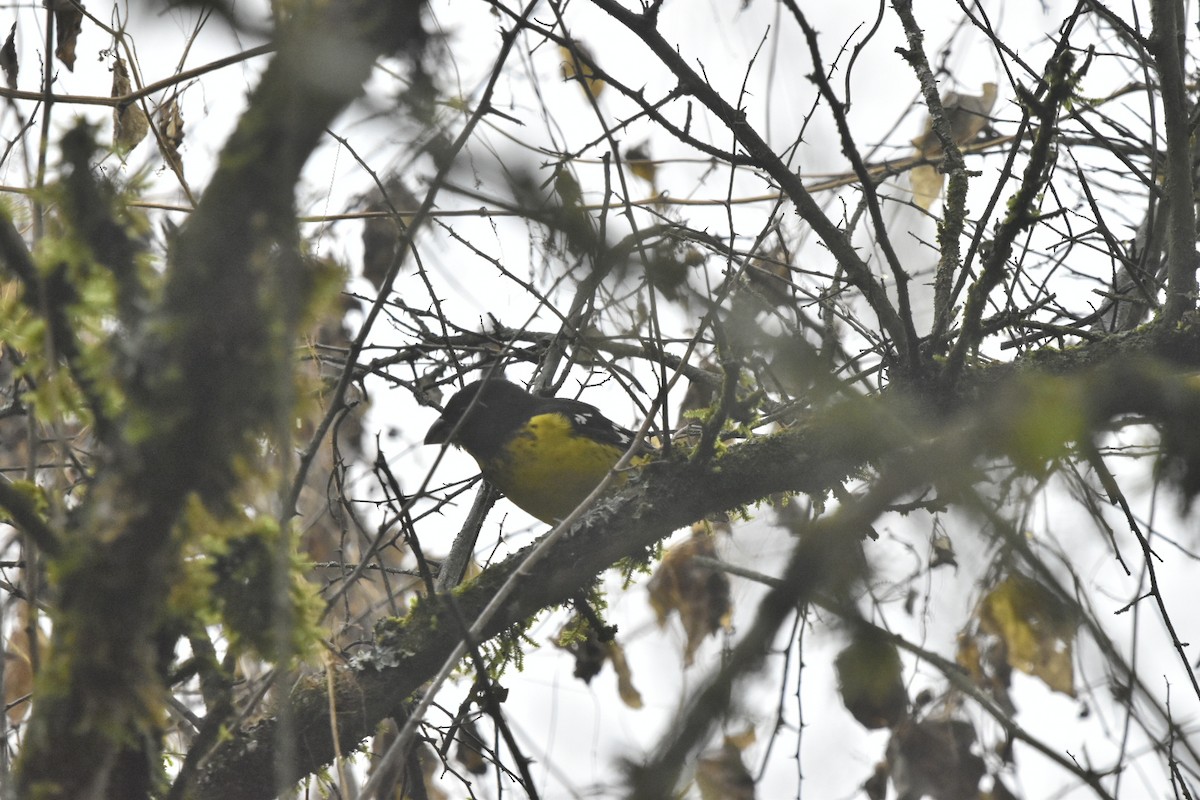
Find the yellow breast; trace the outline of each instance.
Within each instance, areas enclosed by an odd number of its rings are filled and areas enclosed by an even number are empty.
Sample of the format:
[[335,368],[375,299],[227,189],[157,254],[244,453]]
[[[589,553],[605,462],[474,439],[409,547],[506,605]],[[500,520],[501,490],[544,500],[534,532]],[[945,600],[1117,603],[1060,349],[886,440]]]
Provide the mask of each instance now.
[[486,477],[516,505],[537,518],[551,524],[564,518],[580,504],[603,479],[624,453],[620,448],[577,435],[568,419],[556,412],[532,417],[525,430],[506,446],[504,455],[481,466]]

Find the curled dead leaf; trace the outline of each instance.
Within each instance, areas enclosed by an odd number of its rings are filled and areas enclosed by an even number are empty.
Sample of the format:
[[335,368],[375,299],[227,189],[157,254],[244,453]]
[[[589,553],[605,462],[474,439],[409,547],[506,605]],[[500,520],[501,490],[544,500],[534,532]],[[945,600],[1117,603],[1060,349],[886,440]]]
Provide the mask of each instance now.
[[730,626],[732,611],[729,579],[725,573],[708,565],[695,561],[699,557],[716,558],[713,533],[708,523],[694,524],[690,539],[668,550],[654,575],[648,583],[651,604],[655,611],[660,626],[664,625],[672,612],[678,614],[686,633],[685,665],[691,666],[695,652],[706,637]]
[[[31,707],[30,699],[34,686],[33,656],[31,652],[29,635],[30,619],[28,604],[22,603],[19,607],[15,626],[0,657],[4,657],[3,692],[9,723],[14,726],[23,721]],[[37,645],[41,660],[46,657],[49,645],[47,637],[39,628],[36,634]]]
[[34,678],[28,644],[28,636],[25,628],[18,628],[9,638],[7,647],[2,656],[5,660],[3,685],[4,699],[10,725],[14,726],[23,721],[30,708],[29,697],[32,692]]
[[2,48],[0,48],[0,70],[3,71],[8,88],[15,90],[17,86],[17,80],[19,72],[19,65],[15,43],[16,22],[14,22]]
[[937,532],[931,542],[929,562],[930,569],[935,569],[942,566],[958,566],[952,540],[943,532]]
[[[978,95],[964,95],[951,91],[942,96],[942,104],[953,140],[957,145],[964,145],[973,140],[988,124],[988,117],[994,105],[997,95],[997,83],[987,82],[982,85],[982,93]],[[922,134],[912,141],[920,157],[933,158],[942,155],[942,144],[933,128],[933,119],[927,116]]]
[[748,285],[774,307],[789,307],[795,304],[795,286],[793,282],[788,255],[782,248],[778,248],[765,258],[753,258],[746,267],[745,276]]
[[78,0],[43,0],[43,7],[50,9],[54,15],[56,40],[55,56],[72,72],[76,59],[76,49],[78,36],[82,31],[83,12],[84,4]]
[[[448,800],[448,796],[435,782],[436,776],[441,773],[443,765],[436,751],[425,741],[419,739],[415,746],[415,756],[421,772],[421,778],[425,795],[430,800]],[[393,719],[387,719],[380,724],[372,740],[368,775],[374,775],[384,755],[395,740],[399,731]],[[396,765],[381,782],[381,796],[401,796],[402,781],[413,779],[405,774],[404,765]]]
[[643,707],[643,701],[640,693],[633,684],[632,673],[625,656],[624,650],[615,639],[607,642],[607,654],[618,680],[618,693],[623,703],[628,707],[634,709],[639,709]]
[[183,166],[180,155],[179,149],[184,139],[184,122],[177,95],[173,95],[159,107],[158,119],[161,136],[160,149],[164,158],[178,175],[183,176]]
[[[363,274],[377,289],[381,287],[396,257],[396,250],[403,229],[410,225],[413,218],[411,214],[401,214],[398,220],[389,214],[396,212],[411,211],[420,207],[420,200],[409,190],[398,176],[393,176],[359,200],[366,204],[365,211],[388,215],[368,217],[364,222],[362,238],[363,248]],[[408,230],[409,237],[414,231]]]
[[599,634],[591,624],[577,614],[569,620],[553,639],[556,645],[572,654],[575,658],[574,676],[588,683],[600,672],[606,662],[610,663],[617,678],[619,695],[623,703],[630,708],[637,709],[643,707],[643,699],[633,683],[632,674],[621,645],[615,639],[616,628],[606,628],[606,635]]
[[[122,154],[128,153],[142,141],[149,129],[149,121],[145,111],[135,102],[115,107],[113,111],[113,149]],[[111,97],[117,98],[130,94],[132,87],[127,65],[122,58],[117,57],[112,68],[113,77]]]
[[490,765],[489,761],[485,754],[486,747],[479,733],[476,718],[468,717],[459,728],[456,739],[457,743],[455,758],[465,768],[474,775],[482,775],[488,772]]

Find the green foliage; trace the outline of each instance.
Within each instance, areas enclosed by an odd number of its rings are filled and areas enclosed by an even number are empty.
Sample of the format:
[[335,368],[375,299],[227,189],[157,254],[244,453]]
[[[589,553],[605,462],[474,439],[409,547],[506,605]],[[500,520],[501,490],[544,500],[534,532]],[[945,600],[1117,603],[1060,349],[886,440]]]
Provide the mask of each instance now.
[[194,497],[190,502],[182,528],[193,549],[193,558],[185,560],[185,578],[173,587],[172,606],[185,619],[194,616],[207,622],[224,624],[235,651],[248,649],[268,659],[282,660],[309,655],[320,638],[317,623],[320,607],[311,586],[300,578],[302,564],[295,554],[281,558],[281,531],[273,518],[213,514]]
[[39,515],[43,517],[49,512],[49,503],[45,489],[34,482],[26,480],[15,480],[10,483],[10,487],[20,494],[25,496],[30,502],[33,510]]
[[583,598],[590,608],[592,614],[573,613],[554,639],[554,643],[561,648],[566,648],[587,640],[594,632],[592,618],[598,618],[608,607],[608,602],[598,583],[594,583]]
[[[56,212],[46,216],[50,234],[39,239],[31,255],[33,274],[20,274],[20,282],[7,283],[0,292],[0,341],[22,355],[16,376],[26,378],[24,401],[40,419],[94,424],[97,413],[109,418],[119,417],[126,402],[119,382],[122,323],[128,324],[133,298],[143,295],[155,280],[151,260],[141,243],[149,234],[149,220],[130,206],[142,191],[144,175],[122,184],[96,178],[88,163],[92,148],[87,128],[75,128],[64,139],[63,179],[42,191],[41,201]],[[16,220],[19,215],[6,208],[3,213]],[[70,361],[71,370],[61,369],[63,359]]]
[[1021,409],[1019,413],[998,417],[993,433],[997,447],[1007,454],[1019,468],[1035,475],[1045,474],[1050,463],[1067,455],[1073,443],[1087,434],[1088,422],[1083,411],[1087,406],[1081,394],[1084,385],[1078,380],[1041,375],[1022,381],[1015,391],[1021,396],[1012,407]]
[[555,637],[554,644],[559,647],[565,649],[587,640],[592,629],[589,620],[580,613],[572,616]]
[[613,568],[622,576],[622,588],[626,589],[635,583],[639,575],[646,576],[653,574],[655,564],[661,560],[664,550],[663,541],[657,541],[638,554],[622,558],[615,562]]
[[494,638],[480,647],[490,677],[494,680],[499,680],[510,666],[520,672],[524,670],[524,661],[526,648],[538,649],[539,643],[527,634],[534,621],[534,617],[510,626]]

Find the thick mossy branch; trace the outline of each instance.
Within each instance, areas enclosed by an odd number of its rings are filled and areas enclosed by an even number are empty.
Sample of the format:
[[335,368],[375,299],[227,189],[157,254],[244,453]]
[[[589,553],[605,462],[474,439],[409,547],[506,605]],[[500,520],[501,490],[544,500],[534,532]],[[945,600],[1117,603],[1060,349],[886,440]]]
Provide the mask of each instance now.
[[78,287],[72,284],[65,265],[58,265],[48,271],[40,269],[23,237],[8,212],[0,209],[0,264],[15,276],[22,286],[21,303],[45,323],[52,355],[64,363],[75,385],[82,395],[98,434],[110,433],[112,428],[103,399],[105,394],[89,367],[76,323],[72,316],[72,307],[80,300]]
[[368,3],[349,0],[323,5],[319,19],[298,19],[279,35],[279,49],[225,148],[216,175],[170,252],[161,303],[149,312],[129,354],[131,368],[126,380],[127,413],[114,430],[83,506],[75,516],[62,553],[50,566],[60,593],[49,657],[37,683],[34,707],[18,770],[21,796],[42,798],[145,797],[160,786],[164,672],[175,642],[167,617],[168,595],[179,570],[182,549],[177,523],[187,498],[195,494],[215,500],[238,481],[237,462],[253,458],[265,431],[277,430],[291,404],[293,327],[303,307],[301,263],[295,252],[294,190],[301,168],[334,118],[360,91],[376,57],[418,40],[421,2]]
[[0,479],[0,516],[30,537],[43,552],[53,556],[61,552],[62,544],[60,533],[52,528],[46,520],[42,510],[38,508],[36,497],[37,487],[31,483],[24,486]]
[[148,298],[139,270],[139,258],[145,250],[145,242],[133,236],[126,221],[129,215],[128,209],[122,208],[116,188],[111,182],[98,176],[91,167],[96,150],[94,132],[90,126],[81,121],[62,138],[63,172],[62,182],[63,213],[73,228],[77,237],[88,246],[93,257],[113,275],[116,282],[119,320],[131,328],[138,320]]
[[[834,425],[753,440],[705,466],[680,461],[654,465],[617,497],[601,502],[548,557],[554,568],[537,569],[483,633],[489,638],[545,608],[571,600],[595,576],[622,558],[640,555],[671,531],[690,524],[709,510],[735,508],[776,492],[792,490],[819,493],[853,467],[897,442],[884,425],[875,426],[865,416],[853,425]],[[338,729],[343,753],[349,751],[438,670],[457,644],[461,629],[454,615],[436,601],[424,600],[404,619],[385,620],[377,628],[378,644],[356,670],[342,670],[337,677]],[[273,797],[272,774],[280,728],[271,718],[218,748],[199,784],[197,797],[224,800]],[[322,680],[299,687],[291,697],[301,763],[295,766],[295,777],[312,773],[331,760],[334,753],[328,716],[329,701]],[[523,551],[490,569],[454,596],[463,618],[473,621],[527,554]],[[774,464],[774,470],[763,471],[762,464]]]

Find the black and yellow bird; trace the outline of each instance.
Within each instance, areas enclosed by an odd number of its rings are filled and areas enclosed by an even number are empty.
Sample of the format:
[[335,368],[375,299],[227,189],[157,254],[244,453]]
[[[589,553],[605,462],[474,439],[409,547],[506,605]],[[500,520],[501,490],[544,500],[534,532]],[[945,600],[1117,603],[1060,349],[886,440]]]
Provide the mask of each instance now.
[[484,477],[523,510],[550,525],[566,517],[594,490],[633,442],[634,433],[611,422],[592,405],[572,399],[539,397],[504,379],[486,379],[470,383],[452,397],[425,437],[425,444],[451,443],[464,449],[476,460]]

